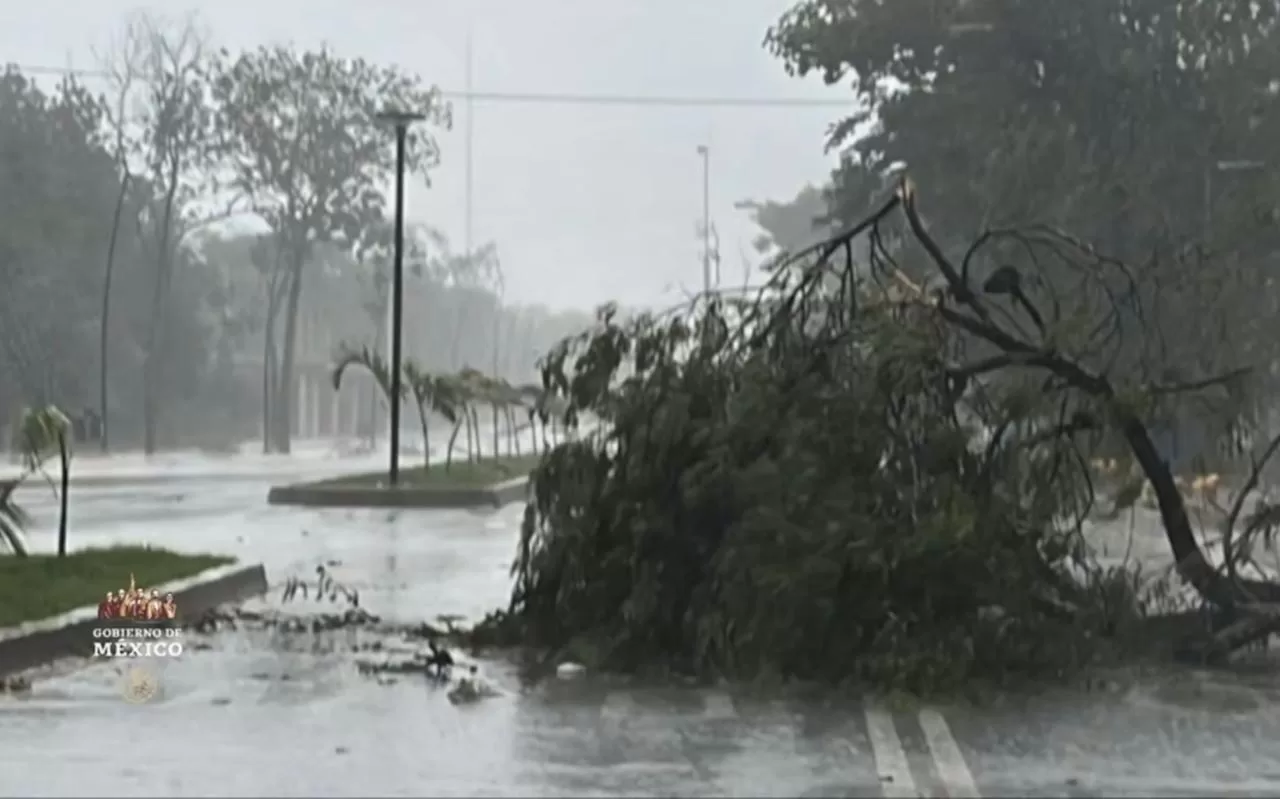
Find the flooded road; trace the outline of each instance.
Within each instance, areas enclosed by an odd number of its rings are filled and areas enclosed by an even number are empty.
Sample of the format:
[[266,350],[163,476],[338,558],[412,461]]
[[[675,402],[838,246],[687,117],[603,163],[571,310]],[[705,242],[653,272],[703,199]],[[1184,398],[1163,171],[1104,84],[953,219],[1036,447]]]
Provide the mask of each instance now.
[[[0,795],[403,796],[1002,796],[1275,795],[1280,789],[1280,691],[1268,674],[1248,680],[1187,672],[1095,693],[1057,693],[1030,699],[1009,699],[983,709],[938,707],[889,710],[854,700],[823,702],[760,697],[692,687],[640,687],[590,677],[524,687],[500,661],[479,664],[503,695],[473,705],[453,706],[441,688],[414,674],[381,680],[359,673],[352,648],[371,643],[372,630],[345,629],[313,634],[246,625],[199,638],[203,647],[163,666],[160,697],[148,705],[131,705],[121,700],[119,667],[103,663],[37,681],[29,698],[0,697],[0,744],[10,765],[0,770]],[[362,606],[390,621],[413,623],[452,613],[472,618],[506,603],[519,507],[494,512],[309,510],[266,506],[263,473],[215,480],[187,479],[83,487],[76,493],[72,545],[79,547],[138,540],[182,550],[227,552],[265,564],[275,589],[252,609],[314,614],[331,609],[311,601],[281,604],[279,585],[289,578],[313,579],[316,564],[329,563],[336,579],[360,591]],[[33,498],[32,546],[46,550],[53,540],[53,504]],[[280,475],[300,467],[281,463]]]

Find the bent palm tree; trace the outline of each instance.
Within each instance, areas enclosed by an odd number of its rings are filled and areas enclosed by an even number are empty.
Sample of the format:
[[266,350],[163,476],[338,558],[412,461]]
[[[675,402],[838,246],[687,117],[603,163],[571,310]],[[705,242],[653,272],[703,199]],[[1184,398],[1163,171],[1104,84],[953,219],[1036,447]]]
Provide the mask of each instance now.
[[44,465],[48,457],[56,451],[58,455],[61,469],[61,488],[55,491],[60,503],[58,542],[58,557],[65,557],[67,548],[67,532],[71,454],[70,437],[71,423],[67,416],[55,406],[49,405],[39,409],[24,408],[18,431],[18,448],[22,455],[24,467],[28,473],[39,471],[49,479],[44,470]]
[[434,391],[434,378],[423,370],[411,359],[406,359],[402,367],[404,380],[408,387],[409,392],[413,398],[418,411],[423,442],[424,470],[429,470],[431,456],[428,417]]
[[453,425],[446,448],[445,469],[447,473],[452,465],[453,452],[458,434],[464,425],[468,426],[468,441],[470,441],[469,415],[467,408],[468,399],[465,387],[456,375],[441,375],[436,378],[436,395],[443,409],[442,413]]
[[480,371],[466,366],[458,375],[457,380],[464,403],[464,411],[469,421],[468,440],[471,462],[478,462],[483,456],[477,406],[482,403],[489,403],[490,391],[490,379]]
[[458,411],[453,395],[445,378],[429,374],[414,361],[407,360],[402,371],[418,409],[423,438],[425,458],[424,469],[429,469],[431,457],[428,420],[431,413],[439,414],[456,427],[458,418]]
[[518,399],[517,404],[525,410],[530,431],[531,443],[534,454],[538,454],[539,430],[538,432],[539,416],[538,412],[544,391],[541,386],[534,384],[525,384],[514,388]]
[[[331,381],[335,391],[340,390],[343,378],[349,368],[354,366],[363,368],[372,376],[389,405],[393,402],[390,368],[379,353],[367,347],[357,348],[343,344],[334,356],[334,363],[331,370]],[[406,386],[401,385],[400,401],[407,395]]]
[[22,477],[12,480],[0,481],[0,544],[15,556],[26,557],[28,552],[23,531],[30,521],[28,516],[14,500],[13,494],[21,483]]

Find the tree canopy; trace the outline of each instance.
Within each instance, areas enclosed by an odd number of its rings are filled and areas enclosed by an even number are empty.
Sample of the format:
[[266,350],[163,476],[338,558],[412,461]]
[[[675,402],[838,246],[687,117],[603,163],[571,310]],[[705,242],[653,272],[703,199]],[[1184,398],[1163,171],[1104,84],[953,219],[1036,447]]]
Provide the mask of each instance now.
[[[860,111],[833,123],[829,144],[844,156],[828,190],[833,214],[846,223],[862,217],[874,196],[884,196],[883,181],[866,179],[903,167],[930,192],[929,217],[943,244],[962,246],[987,230],[1039,224],[1060,229],[1135,267],[1149,317],[1129,320],[1130,342],[1149,351],[1120,353],[1118,369],[1158,348],[1168,369],[1254,367],[1251,383],[1254,398],[1274,391],[1270,365],[1280,354],[1264,322],[1278,309],[1273,265],[1280,239],[1275,163],[1280,163],[1280,85],[1275,82],[1279,8],[1275,2],[1113,2],[1041,3],[1019,0],[907,0],[895,4],[847,0],[804,0],[787,12],[770,31],[766,42],[793,74],[820,73],[829,83],[850,83]],[[1037,270],[1043,279],[1058,279],[1054,263]]]

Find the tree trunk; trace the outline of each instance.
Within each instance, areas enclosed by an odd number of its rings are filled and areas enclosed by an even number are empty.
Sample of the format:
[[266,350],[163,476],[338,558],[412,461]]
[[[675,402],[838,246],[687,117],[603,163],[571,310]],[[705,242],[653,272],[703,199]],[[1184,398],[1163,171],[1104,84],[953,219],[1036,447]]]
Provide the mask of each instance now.
[[429,413],[427,409],[428,403],[425,398],[417,397],[416,399],[418,406],[423,443],[424,455],[424,472],[429,472],[431,455],[430,450],[429,425],[428,424]]
[[1148,479],[1155,494],[1163,524],[1179,575],[1207,600],[1220,607],[1229,608],[1236,604],[1253,602],[1280,603],[1280,585],[1254,580],[1230,580],[1213,568],[1206,558],[1195,537],[1182,495],[1174,481],[1171,469],[1160,455],[1145,425],[1130,413],[1113,409],[1114,416],[1137,461]]
[[473,440],[477,437],[473,431],[474,429],[473,418],[469,407],[464,406],[462,410],[465,426],[466,444],[468,449],[467,458],[468,463],[474,462],[474,457],[475,447]]
[[462,427],[463,422],[455,422],[454,426],[447,444],[445,466],[446,473],[450,470],[452,463],[452,458],[458,434]]
[[273,390],[275,382],[278,378],[278,362],[275,338],[275,328],[279,314],[281,294],[279,278],[273,278],[268,287],[268,293],[262,356],[262,430],[264,455],[273,451],[273,415],[276,399],[276,395]]
[[474,433],[474,438],[475,442],[474,446],[472,459],[473,463],[479,463],[483,458],[482,448],[483,444],[481,433],[479,426],[479,419],[478,410],[474,407],[470,409],[470,416]]
[[304,251],[300,250],[294,253],[285,311],[285,327],[280,366],[277,372],[276,387],[274,393],[275,406],[273,416],[275,423],[273,433],[276,451],[287,455],[291,450],[291,427],[293,396],[293,377],[299,304],[302,282],[302,266],[306,256]]
[[274,337],[272,331],[272,323],[268,322],[267,326],[264,330],[264,338],[262,358],[262,450],[264,454],[269,454],[272,450],[272,385],[275,379],[275,357]]
[[492,432],[493,446],[493,450],[492,455],[495,460],[500,457],[500,411],[497,401],[491,405],[492,411],[492,424],[493,428]]
[[155,277],[147,342],[147,349],[143,365],[143,400],[144,452],[149,455],[155,453],[159,410],[158,384],[160,361],[159,353],[164,339],[162,333],[165,303],[172,264],[171,242],[172,236],[173,210],[178,185],[177,178],[177,163],[171,167],[168,187],[166,192],[157,252],[157,273]]
[[110,300],[121,217],[131,177],[127,169],[123,174],[113,213],[113,220],[108,244],[101,299],[99,356],[100,362],[99,388],[100,442],[101,451],[105,453],[109,451],[108,391],[109,379],[109,338]]
[[518,434],[514,411],[511,407],[506,407],[504,415],[507,428],[508,457],[518,457],[521,453],[518,441]]
[[60,462],[62,473],[61,478],[60,509],[58,539],[58,557],[65,557],[67,552],[67,536],[69,493],[70,465],[70,453],[65,432],[58,432],[58,439]]

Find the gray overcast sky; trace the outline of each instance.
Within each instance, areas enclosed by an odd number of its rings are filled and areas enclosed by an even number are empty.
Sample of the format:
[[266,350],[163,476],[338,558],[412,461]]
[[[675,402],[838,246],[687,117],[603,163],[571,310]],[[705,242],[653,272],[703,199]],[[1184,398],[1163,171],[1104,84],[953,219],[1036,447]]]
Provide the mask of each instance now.
[[[686,108],[499,104],[475,102],[473,219],[475,243],[497,241],[512,300],[583,308],[611,298],[630,304],[667,304],[680,298],[678,284],[694,289],[700,282],[699,246],[695,229],[701,213],[701,165],[695,149],[704,142],[711,146],[711,215],[721,233],[724,282],[735,285],[742,281],[740,250],[748,250],[753,227],[733,205],[736,200],[788,198],[806,182],[823,180],[832,161],[823,151],[823,133],[843,108]],[[467,24],[474,32],[473,86],[476,91],[645,95],[802,97],[843,100],[849,92],[791,78],[761,46],[765,30],[789,4],[787,0],[280,0],[175,1],[151,4],[110,0],[43,0],[13,3],[8,23],[0,29],[0,61],[86,68],[129,10],[197,11],[218,44],[234,48],[275,42],[311,47],[326,43],[343,54],[401,66],[450,91],[463,89]],[[455,130],[442,135],[443,162],[430,188],[414,189],[407,199],[407,216],[442,228],[462,250],[464,209],[464,114],[455,104]]]

